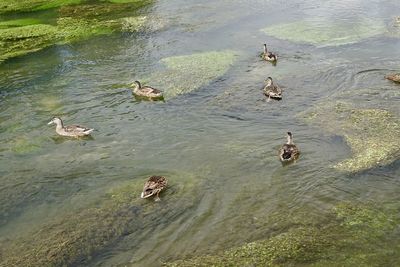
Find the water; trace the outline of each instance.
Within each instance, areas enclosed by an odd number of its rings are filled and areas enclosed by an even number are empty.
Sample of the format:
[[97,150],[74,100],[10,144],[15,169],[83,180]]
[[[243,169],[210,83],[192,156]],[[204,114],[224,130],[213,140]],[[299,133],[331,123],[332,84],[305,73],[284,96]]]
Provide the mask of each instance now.
[[[154,3],[148,14],[157,24],[158,30],[147,33],[128,33],[99,37],[69,45],[56,46],[19,58],[12,59],[0,65],[0,202],[2,213],[0,217],[0,240],[12,240],[29,235],[31,229],[39,229],[53,220],[100,203],[108,190],[130,181],[143,181],[150,175],[170,175],[170,184],[179,185],[183,181],[172,178],[190,175],[197,186],[197,201],[165,217],[155,216],[147,229],[145,223],[141,233],[127,234],[95,255],[90,262],[89,266],[106,266],[122,264],[157,266],[161,261],[228,248],[268,236],[269,231],[257,227],[257,217],[268,218],[268,214],[306,212],[313,216],[324,216],[334,205],[344,200],[359,202],[394,203],[399,201],[399,160],[386,167],[351,175],[334,171],[330,166],[350,156],[351,152],[343,138],[307,124],[296,116],[324,99],[359,88],[384,88],[389,96],[383,102],[381,98],[362,100],[370,107],[388,108],[392,113],[399,115],[397,86],[383,79],[384,75],[399,68],[400,40],[386,33],[341,46],[318,46],[296,43],[269,36],[259,30],[272,25],[305,19],[355,22],[368,17],[390,28],[394,17],[400,15],[400,8],[395,1],[288,1],[167,1],[161,0]],[[136,101],[128,86],[132,80],[148,77],[159,68],[158,61],[165,57],[226,49],[235,51],[237,59],[225,75],[190,93],[169,99],[165,102]],[[92,139],[72,140],[57,137],[52,127],[46,125],[55,114],[64,118],[66,124],[79,123],[96,129]],[[298,163],[284,167],[278,161],[277,150],[284,141],[287,130],[292,131],[302,154]],[[261,92],[264,79],[272,75],[285,89],[283,101],[266,102]],[[264,42],[280,56],[277,66],[261,61],[258,56]],[[161,195],[163,200],[174,194]],[[181,203],[176,199],[177,210]]]

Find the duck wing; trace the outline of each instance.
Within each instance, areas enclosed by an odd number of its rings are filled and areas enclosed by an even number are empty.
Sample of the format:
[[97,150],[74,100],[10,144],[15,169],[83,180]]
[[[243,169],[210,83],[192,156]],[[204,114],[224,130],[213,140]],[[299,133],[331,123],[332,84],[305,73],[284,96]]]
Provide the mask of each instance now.
[[284,144],[280,150],[279,155],[282,161],[289,160],[298,156],[299,152],[296,146],[292,144]]
[[93,131],[95,129],[88,128],[83,126],[77,125],[70,125],[65,127],[64,126],[64,130],[67,132],[72,132],[70,133],[74,132],[89,133]]
[[149,87],[150,86],[146,86],[144,87],[143,87],[139,90],[142,91],[142,92],[147,94],[151,93],[156,94],[162,93],[162,91],[155,88]]

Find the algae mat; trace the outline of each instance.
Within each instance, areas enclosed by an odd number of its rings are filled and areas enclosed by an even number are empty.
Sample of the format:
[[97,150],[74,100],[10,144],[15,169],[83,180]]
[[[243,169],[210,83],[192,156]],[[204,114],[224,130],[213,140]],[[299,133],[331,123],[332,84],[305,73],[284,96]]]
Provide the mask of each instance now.
[[357,22],[348,21],[348,22],[336,20],[335,21],[321,20],[306,20],[274,25],[260,30],[269,35],[281,39],[299,43],[308,43],[319,47],[328,46],[333,46],[356,43],[363,39],[378,35],[386,32],[386,28],[383,22],[370,19],[362,19]]
[[[291,227],[282,232],[274,234],[270,238],[249,243],[212,255],[196,256],[192,258],[165,263],[164,266],[174,267],[215,266],[389,266],[399,260],[400,255],[397,248],[398,244],[386,243],[382,241],[386,235],[391,235],[400,219],[390,214],[398,214],[391,210],[382,210],[375,207],[350,203],[345,202],[335,206],[324,220],[310,224],[300,224],[288,216],[287,221],[293,223]],[[390,251],[392,258],[385,262],[381,259]],[[303,219],[307,222],[307,216]]]
[[0,21],[0,62],[10,58],[23,55],[40,50],[49,46],[59,44],[64,44],[86,39],[93,36],[99,35],[110,34],[114,32],[132,32],[141,30],[147,21],[145,16],[139,15],[137,11],[141,8],[151,3],[151,1],[145,0],[127,1],[118,3],[78,4],[82,1],[55,1],[45,4],[49,1],[29,1],[29,8],[23,5],[24,1],[20,3],[15,1],[15,6],[11,4],[7,6],[13,13],[24,11],[34,11],[38,8],[42,9],[57,8],[57,15],[53,14],[55,23],[47,24],[43,21],[31,17],[30,13],[25,13],[24,18],[2,21]]
[[327,131],[344,136],[345,140],[352,150],[352,157],[334,165],[336,169],[349,172],[357,172],[367,170],[372,168],[390,164],[400,157],[400,142],[398,138],[400,135],[400,123],[399,119],[388,111],[383,109],[365,108],[356,108],[350,103],[341,101],[337,101],[332,103],[322,103],[300,115],[306,121],[316,125]]
[[171,183],[167,189],[162,193],[160,202],[140,199],[140,193],[143,187],[142,179],[131,182],[126,182],[111,189],[99,200],[89,204],[89,206],[78,211],[55,218],[38,229],[30,229],[31,233],[12,240],[5,240],[0,243],[0,266],[66,266],[85,265],[92,260],[92,256],[98,252],[112,245],[125,235],[134,234],[137,243],[147,239],[148,231],[159,226],[159,220],[168,220],[189,209],[197,203],[200,196],[196,190],[200,183],[197,177],[189,173],[168,174]]
[[230,50],[223,51],[213,51],[186,55],[176,56],[165,58],[160,61],[165,68],[159,72],[152,75],[147,79],[152,83],[164,91],[165,98],[172,98],[182,94],[188,93],[208,84],[226,73],[234,62],[236,58],[235,52]]

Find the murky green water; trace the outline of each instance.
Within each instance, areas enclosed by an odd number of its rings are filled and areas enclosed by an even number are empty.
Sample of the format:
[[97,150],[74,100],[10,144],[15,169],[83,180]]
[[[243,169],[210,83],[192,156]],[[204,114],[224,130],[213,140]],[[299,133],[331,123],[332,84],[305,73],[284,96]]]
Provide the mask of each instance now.
[[[285,219],[275,221],[277,213],[284,218],[300,213],[312,218],[322,218],[336,205],[342,201],[400,207],[400,164],[395,158],[387,165],[370,168],[355,173],[334,169],[335,164],[351,157],[352,153],[342,132],[332,129],[332,122],[314,125],[298,115],[318,105],[346,101],[355,108],[388,110],[398,120],[400,113],[400,86],[383,79],[385,74],[400,70],[400,29],[393,25],[395,17],[400,15],[400,7],[396,1],[266,1],[162,1],[155,1],[148,10],[149,26],[147,31],[100,36],[76,43],[56,46],[25,56],[8,60],[0,65],[0,240],[3,249],[20,240],[29,240],[33,233],[53,232],[49,225],[73,226],[93,208],[107,209],[109,216],[134,215],[121,223],[121,232],[92,253],[90,258],[77,259],[74,265],[93,266],[158,266],[162,262],[229,248],[270,236],[274,229],[288,227]],[[125,204],[110,204],[110,192],[123,190],[127,184],[141,185],[149,175],[166,175],[169,179],[170,186],[159,203],[138,200],[141,186],[133,187]],[[67,123],[79,123],[96,129],[92,139],[73,140],[56,137],[54,128],[46,125],[53,115],[61,116]],[[165,91],[168,97],[165,102],[137,101],[128,86],[134,79],[145,80]],[[277,151],[289,130],[293,132],[295,141],[303,153],[296,164],[283,167],[278,160]],[[285,88],[283,100],[266,102],[261,90],[266,76],[271,76]],[[279,55],[276,67],[262,61],[258,56],[264,42]],[[400,240],[396,231],[387,236],[387,243],[399,247]],[[51,20],[51,13],[41,12],[45,21]],[[393,157],[399,156],[395,143]]]

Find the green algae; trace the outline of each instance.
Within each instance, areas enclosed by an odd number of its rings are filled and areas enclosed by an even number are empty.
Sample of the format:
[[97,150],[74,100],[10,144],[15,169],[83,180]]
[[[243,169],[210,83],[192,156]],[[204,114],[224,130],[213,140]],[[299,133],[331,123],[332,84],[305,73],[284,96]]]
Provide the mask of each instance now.
[[84,20],[69,18],[61,18],[57,20],[57,25],[59,30],[58,33],[58,43],[69,43],[74,41],[83,40],[90,37],[94,36],[99,35],[109,34],[113,32],[112,28],[108,27],[108,25],[97,21],[89,20]]
[[31,25],[6,29],[0,29],[0,62],[8,58],[18,56],[37,51],[46,47],[52,44],[51,41],[57,38],[57,28],[53,26],[44,24],[38,24],[36,25]]
[[32,232],[11,241],[3,242],[0,247],[0,266],[70,266],[78,263],[83,264],[90,261],[93,254],[113,244],[126,233],[134,234],[139,241],[147,238],[142,232],[143,223],[150,229],[157,226],[158,218],[163,220],[173,217],[195,204],[198,197],[196,190],[198,183],[192,174],[183,173],[168,175],[170,185],[161,195],[161,203],[140,199],[140,194],[144,183],[142,179],[129,182],[124,182],[112,188],[100,199],[82,209],[70,214],[65,214],[46,223],[38,229],[32,229]]
[[40,149],[40,145],[37,142],[37,140],[32,140],[26,137],[22,137],[15,138],[11,144],[11,151],[17,154],[25,154],[33,152],[39,149]]
[[19,1],[11,0],[2,0],[0,4],[0,15],[1,13],[12,12],[26,12],[42,10],[55,8],[66,5],[78,4],[82,2],[82,0],[50,0],[52,1],[44,0],[17,0]]
[[390,164],[400,157],[400,141],[397,139],[400,134],[400,122],[398,118],[388,111],[383,109],[365,108],[356,108],[347,102],[339,101],[331,103],[322,103],[300,115],[304,120],[312,124],[315,124],[330,132],[344,136],[345,140],[352,150],[352,157],[336,164],[333,167],[339,170],[349,172],[358,172],[381,166]]
[[106,3],[86,4],[67,6],[63,6],[58,10],[60,17],[69,17],[81,19],[95,19],[101,21],[116,20],[120,18],[128,17],[132,16],[133,17],[139,15],[138,12],[139,9],[148,5],[152,3],[152,0],[142,0],[131,3]]
[[355,43],[363,39],[378,35],[384,33],[386,30],[383,22],[365,18],[355,22],[346,22],[338,20],[336,21],[312,20],[296,21],[296,22],[274,25],[260,30],[269,35],[281,39],[301,43],[308,43],[317,46],[334,46]]
[[[76,19],[72,18],[66,17],[64,18],[58,18],[56,26],[41,24],[4,29],[0,29],[0,62],[9,58],[23,55],[40,50],[46,47],[56,44],[63,44],[86,39],[92,36],[109,34],[117,30],[121,29],[126,25],[121,22],[110,21],[104,22],[93,20]],[[135,26],[139,27],[144,24],[142,19],[138,18],[138,23],[134,24],[132,18],[129,25],[131,32]]]
[[388,214],[380,210],[366,207],[359,205],[355,205],[347,202],[345,203],[341,203],[334,208],[337,218],[341,220],[341,225],[347,228],[358,235],[365,234],[370,237],[381,236],[395,228],[396,224],[395,218],[392,214]]
[[[147,0],[136,1],[128,3],[115,3],[85,4],[77,5],[82,1],[63,1],[31,1],[31,5],[22,10],[41,9],[59,7],[58,12],[59,16],[56,20],[56,25],[42,24],[39,20],[30,18],[25,18],[0,22],[0,62],[10,58],[19,56],[34,52],[55,44],[64,44],[82,40],[99,35],[109,34],[118,31],[128,31],[133,32],[142,29],[147,20],[146,16],[141,16],[136,14],[139,8],[144,7],[152,2]],[[8,8],[18,11],[18,7],[10,5]]]
[[165,98],[172,98],[182,94],[186,94],[208,84],[219,77],[225,74],[236,59],[235,52],[228,50],[223,51],[215,51],[199,53],[189,55],[175,56],[162,59],[161,63],[165,66],[164,70],[154,74],[148,79],[151,84],[163,90]]
[[307,263],[318,258],[321,247],[329,245],[329,240],[320,237],[318,229],[310,228],[297,228],[278,235],[266,240],[248,243],[238,248],[231,249],[217,255],[208,255],[185,260],[182,260],[171,263],[167,263],[166,266],[253,266],[272,266],[288,264],[288,262]]
[[32,25],[37,24],[41,24],[41,20],[33,18],[26,18],[22,19],[19,19],[3,21],[0,21],[0,29],[3,28],[18,27]]
[[[379,266],[398,261],[400,255],[397,249],[400,244],[395,243],[382,242],[382,237],[393,233],[395,227],[399,222],[399,218],[392,215],[395,211],[377,208],[373,206],[349,203],[340,203],[329,212],[327,219],[320,221],[320,225],[304,223],[300,226],[293,222],[291,227],[266,239],[246,243],[240,246],[216,253],[211,255],[195,256],[191,258],[164,263],[165,266],[293,266]],[[293,221],[291,216],[287,215],[286,221]],[[304,222],[309,220],[303,216]],[[389,255],[390,259],[386,260]]]

